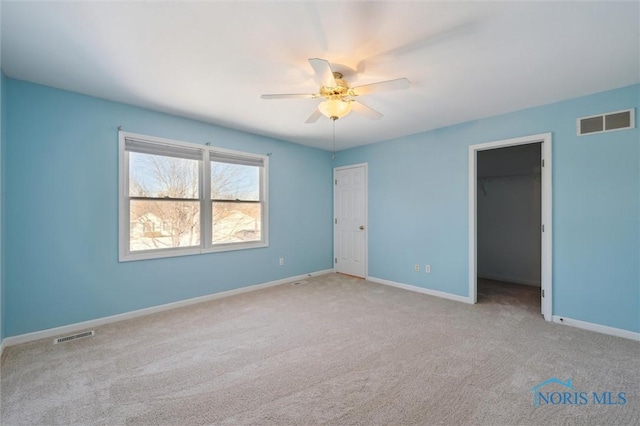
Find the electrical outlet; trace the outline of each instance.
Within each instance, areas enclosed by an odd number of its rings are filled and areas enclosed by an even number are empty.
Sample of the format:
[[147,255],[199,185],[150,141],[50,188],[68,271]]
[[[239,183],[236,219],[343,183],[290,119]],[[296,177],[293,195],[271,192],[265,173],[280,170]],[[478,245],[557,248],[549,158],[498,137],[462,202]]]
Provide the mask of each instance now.
[[282,266],[284,265],[284,259],[285,258],[281,257],[279,259],[279,265]]
[[421,271],[420,270],[420,266],[419,264],[415,264],[414,269],[417,272]]
[[431,266],[429,265],[425,265],[425,271],[427,274],[431,273]]

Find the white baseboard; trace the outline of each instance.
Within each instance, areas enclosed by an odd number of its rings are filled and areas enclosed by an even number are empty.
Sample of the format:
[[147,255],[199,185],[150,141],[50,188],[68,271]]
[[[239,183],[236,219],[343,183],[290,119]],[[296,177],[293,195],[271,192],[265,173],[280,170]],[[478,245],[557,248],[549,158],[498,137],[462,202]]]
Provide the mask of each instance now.
[[373,282],[394,287],[416,292],[438,297],[466,303],[473,304],[469,297],[466,297],[453,294],[425,288],[397,282],[387,280],[369,276],[368,275],[367,280]]
[[497,281],[519,284],[537,287],[541,287],[541,282],[539,281],[524,280],[510,277],[505,277],[501,276],[493,275],[482,274],[478,273],[478,278],[480,278]]
[[137,310],[115,315],[86,321],[53,328],[4,338],[2,342],[2,348],[32,341],[76,332],[85,329],[148,315],[155,313],[169,310],[222,298],[262,289],[300,280],[308,277],[321,275],[333,272],[333,269],[329,269],[286,278],[269,282],[193,298]]
[[555,315],[553,315],[552,319],[554,323],[562,324],[574,327],[596,332],[637,341],[640,341],[640,333],[622,329],[592,323]]

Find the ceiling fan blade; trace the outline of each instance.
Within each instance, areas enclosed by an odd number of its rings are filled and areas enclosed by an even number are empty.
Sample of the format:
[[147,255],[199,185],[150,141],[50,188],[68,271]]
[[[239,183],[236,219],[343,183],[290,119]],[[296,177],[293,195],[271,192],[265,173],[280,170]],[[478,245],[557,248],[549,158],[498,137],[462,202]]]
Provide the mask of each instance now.
[[[403,45],[390,48],[388,50],[377,53],[361,60],[357,67],[358,72],[361,73],[360,69],[365,69],[367,63],[396,60],[399,56],[418,52],[428,48],[448,43],[453,42],[462,37],[467,37],[473,35],[479,29],[479,24],[474,21],[466,21],[439,32],[429,34],[424,37],[409,43]],[[375,19],[370,22],[377,22]]]
[[294,99],[312,99],[318,97],[318,95],[314,94],[264,94],[260,96],[263,99],[285,99],[289,98]]
[[319,109],[316,108],[313,113],[309,116],[305,122],[306,124],[315,123],[322,115],[322,114]]
[[352,110],[359,113],[364,115],[372,120],[376,120],[380,119],[383,115],[377,111],[361,103],[356,101],[352,101]]
[[356,95],[363,95],[385,91],[389,91],[409,88],[411,83],[408,79],[404,78],[397,79],[385,81],[363,85],[352,88],[352,89]]
[[321,86],[334,87],[336,86],[336,82],[332,71],[329,62],[323,59],[313,58],[308,60],[310,64],[314,70],[315,74],[315,79]]

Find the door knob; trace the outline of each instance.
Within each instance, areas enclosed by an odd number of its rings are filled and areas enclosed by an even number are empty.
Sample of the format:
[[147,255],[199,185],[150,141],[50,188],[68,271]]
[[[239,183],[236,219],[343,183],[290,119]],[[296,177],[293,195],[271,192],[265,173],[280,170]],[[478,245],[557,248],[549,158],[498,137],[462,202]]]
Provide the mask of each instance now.
[[364,230],[365,229],[364,225],[362,225],[358,228],[361,230]]

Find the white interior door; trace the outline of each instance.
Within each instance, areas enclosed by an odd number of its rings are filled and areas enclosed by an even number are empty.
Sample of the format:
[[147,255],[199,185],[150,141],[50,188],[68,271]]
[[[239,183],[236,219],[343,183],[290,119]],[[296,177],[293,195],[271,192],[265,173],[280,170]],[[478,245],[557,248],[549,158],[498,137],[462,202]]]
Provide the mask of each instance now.
[[367,259],[367,164],[334,168],[334,264],[336,272],[364,278],[366,277]]

